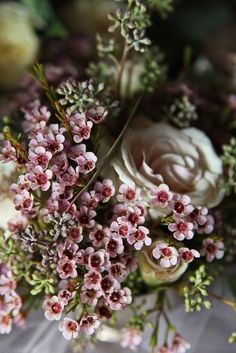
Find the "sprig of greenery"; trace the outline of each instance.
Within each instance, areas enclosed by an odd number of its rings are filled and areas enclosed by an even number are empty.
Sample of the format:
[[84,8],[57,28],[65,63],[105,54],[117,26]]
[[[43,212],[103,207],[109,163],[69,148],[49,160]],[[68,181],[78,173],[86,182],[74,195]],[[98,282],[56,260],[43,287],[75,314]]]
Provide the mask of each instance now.
[[222,159],[224,166],[226,170],[226,175],[224,181],[224,185],[228,194],[233,193],[235,193],[236,189],[236,138],[233,137],[230,141],[228,145],[223,146],[223,154]]
[[230,344],[236,343],[236,332],[233,332],[230,336],[228,340]]
[[207,287],[209,287],[213,281],[213,277],[208,275],[206,269],[205,265],[201,265],[195,272],[194,275],[190,276],[189,279],[189,285],[188,285],[183,288],[183,292],[185,300],[185,308],[187,312],[190,312],[199,311],[204,307],[207,309],[211,308],[212,304],[210,300],[208,298],[209,296],[207,291]]

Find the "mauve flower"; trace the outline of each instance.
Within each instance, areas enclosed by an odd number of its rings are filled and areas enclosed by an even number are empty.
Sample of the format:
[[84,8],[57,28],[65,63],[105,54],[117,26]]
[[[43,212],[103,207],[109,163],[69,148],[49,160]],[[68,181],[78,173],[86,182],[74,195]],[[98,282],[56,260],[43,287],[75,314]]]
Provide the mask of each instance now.
[[1,316],[0,314],[0,334],[7,334],[11,332],[12,326],[12,317],[11,319],[10,315],[3,315]]
[[122,330],[122,337],[121,346],[125,348],[128,348],[134,351],[137,351],[138,345],[139,347],[142,341],[142,332],[136,328],[134,327],[129,327]]
[[162,183],[157,187],[151,190],[150,194],[152,198],[151,201],[151,206],[155,207],[157,205],[163,208],[164,208],[168,207],[169,203],[172,199],[173,198],[173,194],[174,193],[170,192],[168,185]]
[[208,238],[203,241],[203,247],[200,253],[201,253],[201,256],[206,256],[206,258],[208,262],[212,262],[215,258],[219,260],[219,259],[223,258],[225,249],[224,248],[224,244],[223,242],[219,240],[215,240],[210,238]]
[[45,300],[43,303],[44,314],[47,320],[51,321],[54,320],[60,320],[64,307],[64,303],[59,300],[57,296],[53,296],[53,297],[45,299]]
[[134,182],[133,185],[130,185],[122,184],[119,189],[119,193],[117,196],[117,200],[120,202],[128,202],[126,203],[134,202],[139,198],[140,194],[140,190],[136,190]]
[[0,155],[0,161],[4,162],[5,163],[13,161],[17,161],[17,155],[16,150],[12,145],[10,141],[6,140],[3,144],[2,153]]
[[209,234],[213,232],[215,224],[215,220],[213,216],[211,215],[207,215],[205,224],[201,225],[198,225],[197,229],[197,233],[202,234]]
[[78,243],[82,242],[83,238],[82,229],[83,228],[79,226],[77,227],[72,227],[68,229],[68,240],[72,242]]
[[[135,184],[142,189],[142,195],[149,201],[150,190],[151,190],[163,183],[167,184],[172,192],[189,195],[194,206],[200,205],[208,207],[213,207],[218,205],[224,197],[224,191],[221,186],[222,166],[222,162],[215,152],[211,142],[207,136],[201,131],[195,128],[190,128],[179,130],[166,123],[154,123],[150,121],[146,121],[141,128],[139,127],[131,129],[124,138],[122,143],[120,155],[113,160],[113,167],[117,174],[121,182],[131,185]],[[156,214],[163,214],[163,210],[158,207]]]
[[62,322],[60,322],[58,327],[60,332],[62,332],[63,336],[66,340],[71,340],[72,338],[74,339],[78,336],[79,330],[79,325],[76,321],[69,318],[64,318]]
[[101,286],[102,277],[100,273],[96,271],[89,271],[89,272],[85,274],[84,279],[84,287],[89,290],[91,289],[100,290]]
[[140,226],[137,228],[133,228],[127,238],[127,242],[131,245],[133,245],[136,250],[140,250],[144,245],[149,246],[151,245],[152,241],[150,237],[148,236],[149,232],[149,231],[146,227]]
[[110,275],[108,275],[104,277],[101,282],[101,288],[103,292],[104,293],[106,294],[111,292],[113,289],[118,288],[119,290],[119,284],[117,280],[112,276]]
[[80,333],[87,335],[91,335],[97,330],[100,325],[100,322],[96,314],[84,314],[80,322]]
[[119,290],[115,290],[110,293],[107,298],[107,302],[112,310],[120,310],[124,308],[127,305],[131,304],[132,300],[131,290],[130,289],[125,287]]
[[29,169],[33,171],[34,169],[37,165],[41,166],[43,170],[46,170],[52,157],[52,153],[48,151],[43,147],[42,146],[38,146],[32,150],[29,151],[29,155],[28,156],[29,162],[27,165]]
[[120,219],[119,222],[115,221],[112,222],[110,226],[110,230],[112,233],[116,233],[123,238],[127,238],[132,228],[128,221],[124,222],[123,223]]
[[177,218],[175,222],[176,223],[171,223],[168,225],[168,229],[173,233],[174,238],[180,241],[184,240],[185,238],[188,239],[192,239],[194,235],[194,230],[193,232],[194,227],[192,223],[188,222],[183,219],[179,219]]
[[69,301],[71,300],[73,296],[72,292],[66,289],[61,289],[63,290],[60,290],[58,294],[58,298],[60,302],[63,302],[64,306],[68,305]]
[[76,263],[74,260],[70,260],[66,257],[62,257],[58,262],[57,269],[57,271],[61,279],[72,278],[78,277],[77,276]]
[[110,237],[110,238],[105,241],[105,248],[106,250],[112,258],[114,258],[118,255],[122,254],[124,250],[124,247],[122,238],[115,233],[112,233]]
[[95,190],[100,201],[101,200],[103,204],[104,203],[108,202],[110,199],[115,193],[115,189],[112,181],[108,179],[105,179],[101,182],[96,182],[94,186],[94,190]]
[[176,265],[178,261],[178,256],[179,256],[178,252],[175,247],[171,246],[164,242],[156,244],[155,248],[153,249],[152,254],[155,259],[159,260],[160,266],[164,268],[169,268]]
[[93,126],[93,124],[91,121],[87,121],[84,113],[76,113],[70,116],[69,117],[69,122],[72,129],[73,136],[73,140],[77,143],[79,143],[90,138],[91,130]]
[[85,290],[81,292],[80,297],[82,303],[87,304],[94,307],[95,306],[96,306],[98,302],[98,298],[102,295],[101,292],[94,289],[89,289],[91,290]]
[[189,214],[193,211],[194,207],[191,204],[191,199],[189,196],[185,195],[183,195],[175,194],[171,203],[171,208],[176,215],[181,216],[185,216]]
[[197,250],[193,249],[190,250],[190,249],[186,247],[183,247],[178,250],[178,251],[182,260],[185,262],[189,263],[193,261],[195,259],[193,258],[198,258],[200,257],[200,253]]
[[89,233],[89,238],[92,242],[92,245],[97,248],[101,247],[105,242],[105,240],[109,239],[111,233],[109,228],[107,227],[103,227],[102,225],[98,224],[97,223],[93,230]]
[[191,347],[191,345],[183,339],[180,335],[176,334],[173,339],[173,342],[171,348],[171,352],[174,353],[186,353]]
[[42,191],[46,191],[50,188],[51,182],[50,184],[50,179],[52,179],[52,171],[49,169],[45,170],[44,171],[42,167],[38,165],[38,166],[35,167],[33,172],[28,173],[26,176],[29,181],[31,181],[31,186],[32,190],[37,190],[39,187]]
[[88,120],[89,118],[93,123],[98,124],[99,124],[104,121],[108,113],[108,112],[104,107],[100,106],[99,106],[95,108],[91,108],[86,112],[86,116]]
[[95,224],[95,222],[93,218],[96,216],[96,212],[93,210],[92,210],[85,206],[83,206],[79,208],[79,209],[76,213],[76,218],[77,218],[79,222],[82,227],[91,228],[93,228]]
[[17,194],[14,198],[14,203],[17,210],[21,210],[25,212],[29,212],[32,210],[34,203],[34,198],[32,194],[31,194],[26,190],[22,190],[21,193]]
[[110,266],[109,271],[110,275],[114,277],[114,278],[120,282],[122,282],[127,276],[129,272],[128,266],[125,265],[128,265],[120,262],[116,262]]

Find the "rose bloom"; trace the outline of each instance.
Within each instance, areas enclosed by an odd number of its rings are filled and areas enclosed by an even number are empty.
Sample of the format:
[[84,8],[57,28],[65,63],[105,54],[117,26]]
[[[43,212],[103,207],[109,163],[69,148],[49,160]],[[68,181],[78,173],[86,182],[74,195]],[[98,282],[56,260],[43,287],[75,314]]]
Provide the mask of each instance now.
[[[172,192],[189,195],[194,206],[199,205],[209,207],[213,207],[219,204],[223,198],[224,192],[220,186],[222,171],[222,163],[220,159],[217,155],[209,138],[201,131],[195,128],[177,129],[166,123],[154,123],[150,121],[144,120],[141,126],[133,128],[124,138],[122,144],[120,154],[113,161],[112,165],[121,182],[132,184],[133,182],[144,191],[142,196],[149,200],[150,191],[156,188],[163,183],[167,184]],[[164,209],[159,208],[156,209],[162,214]]]
[[171,283],[177,281],[182,275],[186,271],[188,264],[181,259],[176,258],[176,262],[170,263],[171,266],[167,267],[163,267],[163,263],[160,263],[160,259],[155,258],[153,255],[154,250],[154,255],[158,255],[155,252],[158,247],[163,245],[166,242],[160,239],[161,240],[154,241],[151,246],[147,247],[140,251],[139,260],[139,265],[141,273],[143,279],[148,285],[152,286],[156,286],[160,284],[167,283]]

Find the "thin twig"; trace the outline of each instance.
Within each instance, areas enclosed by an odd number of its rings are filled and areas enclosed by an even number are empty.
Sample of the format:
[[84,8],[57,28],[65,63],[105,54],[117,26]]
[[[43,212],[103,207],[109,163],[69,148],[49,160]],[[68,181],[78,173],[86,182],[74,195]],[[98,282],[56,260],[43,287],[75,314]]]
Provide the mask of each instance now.
[[140,96],[137,100],[128,119],[125,124],[119,135],[110,149],[107,154],[102,163],[95,173],[93,175],[86,185],[77,193],[71,202],[67,210],[68,211],[71,207],[77,200],[88,188],[96,179],[116,149],[120,142],[125,132],[130,124],[139,105],[141,101],[142,97]]

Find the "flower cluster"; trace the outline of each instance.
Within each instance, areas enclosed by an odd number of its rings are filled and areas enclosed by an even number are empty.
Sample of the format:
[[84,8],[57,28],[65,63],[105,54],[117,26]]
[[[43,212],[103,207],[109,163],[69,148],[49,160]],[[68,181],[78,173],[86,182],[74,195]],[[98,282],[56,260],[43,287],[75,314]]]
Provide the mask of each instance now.
[[117,199],[119,203],[115,205],[114,211],[106,225],[99,223],[97,219],[101,217],[101,205],[108,202],[115,193],[115,189],[111,181],[105,180],[96,182],[93,189],[81,196],[81,205],[70,217],[65,230],[57,238],[54,260],[57,264],[56,271],[64,287],[57,294],[46,298],[43,305],[45,316],[48,320],[59,320],[69,304],[78,299],[83,309],[80,318],[76,320],[66,317],[59,324],[59,329],[63,332],[63,336],[67,339],[75,338],[79,334],[92,335],[99,326],[101,320],[110,318],[113,311],[121,310],[132,302],[131,290],[121,285],[130,273],[137,269],[137,260],[132,256],[133,250],[139,250],[144,246],[151,245],[151,239],[148,235],[149,231],[143,224],[145,220],[146,210],[140,199],[140,192],[133,187],[121,185]]
[[11,332],[13,323],[19,326],[24,326],[24,317],[21,311],[22,307],[22,301],[21,297],[17,294],[16,289],[17,284],[13,276],[11,269],[5,263],[1,263],[0,266],[0,334],[7,334]]
[[[168,185],[164,184],[160,184],[157,188],[151,190],[151,207],[159,207],[167,210],[169,221],[167,222],[169,231],[172,233],[174,240],[183,245],[183,241],[192,239],[195,233],[200,235],[204,234],[208,235],[212,233],[214,229],[214,217],[208,213],[208,209],[206,207],[194,206],[191,203],[191,198],[186,195],[181,195],[170,191]],[[152,252],[153,257],[158,261],[161,267],[165,268],[169,268],[172,266],[176,266],[179,260],[188,263],[192,262],[195,258],[199,258],[201,253],[202,256],[206,256],[207,261],[210,262],[215,258],[220,260],[224,254],[224,243],[220,240],[208,237],[209,238],[203,240],[203,244],[200,253],[195,249],[190,249],[184,246],[178,246],[176,247],[165,241],[159,242],[155,247]]]

